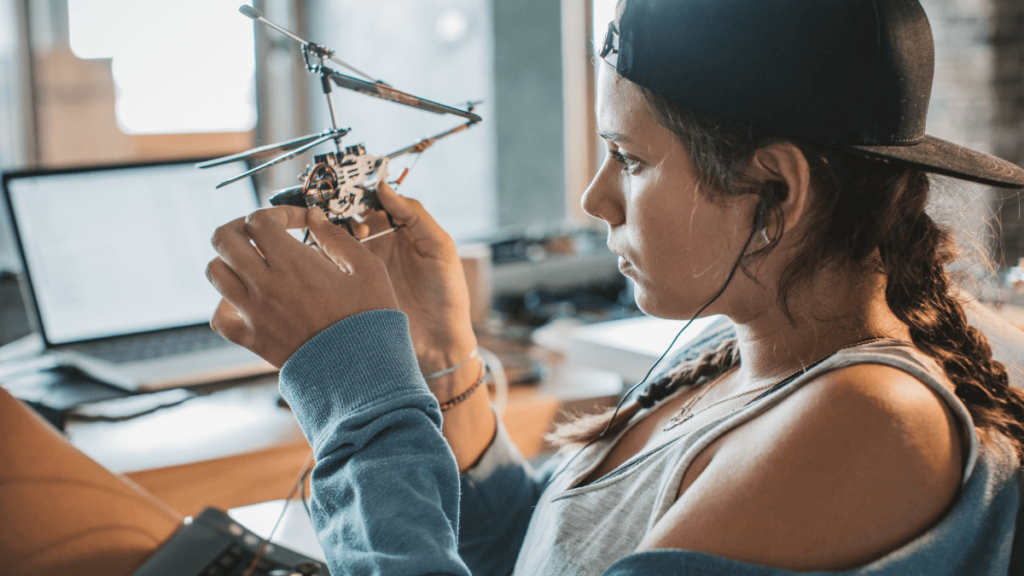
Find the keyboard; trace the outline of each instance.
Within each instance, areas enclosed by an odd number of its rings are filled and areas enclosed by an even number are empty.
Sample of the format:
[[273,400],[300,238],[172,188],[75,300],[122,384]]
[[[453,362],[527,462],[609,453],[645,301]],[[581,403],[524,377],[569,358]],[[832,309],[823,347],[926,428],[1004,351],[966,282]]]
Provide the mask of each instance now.
[[113,338],[67,346],[68,349],[113,363],[123,363],[186,353],[232,345],[206,325],[134,335],[127,337]]
[[[246,575],[263,541],[260,537],[238,524],[223,511],[213,508],[206,508],[201,514],[175,532],[132,576],[242,576]],[[270,543],[252,576],[330,576],[326,567],[320,562],[284,547]]]

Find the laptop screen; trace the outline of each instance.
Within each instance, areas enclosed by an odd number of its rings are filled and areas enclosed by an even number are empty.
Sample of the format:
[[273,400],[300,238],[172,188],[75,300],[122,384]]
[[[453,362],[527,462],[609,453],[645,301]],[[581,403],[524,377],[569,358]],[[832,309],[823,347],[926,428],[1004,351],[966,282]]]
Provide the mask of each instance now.
[[5,175],[4,182],[27,274],[44,335],[50,345],[198,324],[209,321],[220,297],[204,276],[207,263],[216,255],[209,241],[216,227],[258,208],[258,200],[250,178],[215,191],[215,185],[246,170],[243,161],[200,171],[190,162],[154,165]]

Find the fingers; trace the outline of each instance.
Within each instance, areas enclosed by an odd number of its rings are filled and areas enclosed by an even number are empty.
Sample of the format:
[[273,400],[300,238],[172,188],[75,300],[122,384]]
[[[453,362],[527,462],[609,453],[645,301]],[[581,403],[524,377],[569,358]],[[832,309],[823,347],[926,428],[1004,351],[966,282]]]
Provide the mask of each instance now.
[[328,258],[344,270],[350,273],[363,261],[372,255],[366,248],[343,227],[335,225],[329,221],[323,210],[307,210],[306,224],[317,244]]
[[206,271],[207,278],[217,291],[226,299],[233,302],[239,302],[245,299],[248,295],[248,289],[244,282],[237,275],[224,261],[221,257],[216,257],[208,265]]
[[427,214],[414,200],[399,196],[390,185],[383,179],[377,187],[377,197],[384,209],[390,213],[398,222],[409,225],[413,219]]
[[[363,222],[356,222],[353,218],[350,222],[354,236],[359,239],[367,237],[370,233],[371,228],[368,222],[372,220],[368,219]],[[376,221],[376,218],[372,218],[375,215],[371,215],[372,219]]]
[[426,210],[421,203],[416,200],[399,196],[387,182],[383,181],[377,187],[377,196],[384,209],[392,215],[396,222],[405,226],[407,231],[411,236],[413,240],[420,240],[435,241],[447,235]]
[[282,230],[303,228],[306,224],[306,211],[309,209],[302,207],[285,205],[259,209],[249,214],[246,218],[247,225],[252,226],[268,225],[268,230]]
[[[233,295],[243,294],[248,291],[248,287],[259,282],[275,263],[292,262],[296,251],[304,246],[287,232],[288,228],[304,227],[306,209],[292,206],[283,206],[258,210],[243,218],[236,219],[216,229],[210,241],[222,261],[207,271],[211,282],[220,281],[221,285],[214,284],[222,294],[227,295],[221,288],[228,290]],[[229,278],[227,271],[242,284],[241,288]]]
[[271,267],[280,261],[291,261],[294,257],[295,251],[302,248],[302,244],[286,230],[306,227],[306,213],[309,209],[293,206],[278,206],[254,211],[245,218],[245,230]]
[[239,277],[244,281],[252,281],[252,275],[262,272],[267,266],[266,262],[260,253],[253,245],[245,224],[245,218],[239,218],[221,226],[216,229],[211,239],[212,246],[226,265],[238,273]]
[[210,321],[211,328],[216,332],[231,342],[238,344],[243,344],[244,336],[246,332],[246,325],[245,321],[236,309],[226,300],[222,299],[218,305]]

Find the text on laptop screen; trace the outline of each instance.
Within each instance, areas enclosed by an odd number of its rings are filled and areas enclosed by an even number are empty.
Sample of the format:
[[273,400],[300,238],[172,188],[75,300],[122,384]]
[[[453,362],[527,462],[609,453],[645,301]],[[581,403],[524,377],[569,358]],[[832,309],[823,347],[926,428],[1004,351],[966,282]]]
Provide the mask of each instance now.
[[7,186],[32,287],[47,341],[56,344],[196,324],[208,321],[220,298],[204,276],[207,263],[216,255],[209,241],[216,227],[258,208],[255,192],[248,180],[215,191],[216,184],[245,170],[245,164],[237,163],[198,171],[193,164],[176,164],[18,177],[9,179]]

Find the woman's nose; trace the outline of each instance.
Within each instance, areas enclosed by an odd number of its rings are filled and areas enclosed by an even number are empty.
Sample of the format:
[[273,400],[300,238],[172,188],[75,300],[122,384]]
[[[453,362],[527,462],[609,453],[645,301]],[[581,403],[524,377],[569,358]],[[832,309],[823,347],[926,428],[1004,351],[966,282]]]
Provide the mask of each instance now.
[[606,160],[584,193],[580,204],[587,214],[605,221],[612,227],[623,223],[625,218],[624,212],[621,205],[621,194],[619,190],[620,183],[617,172],[610,171]]

